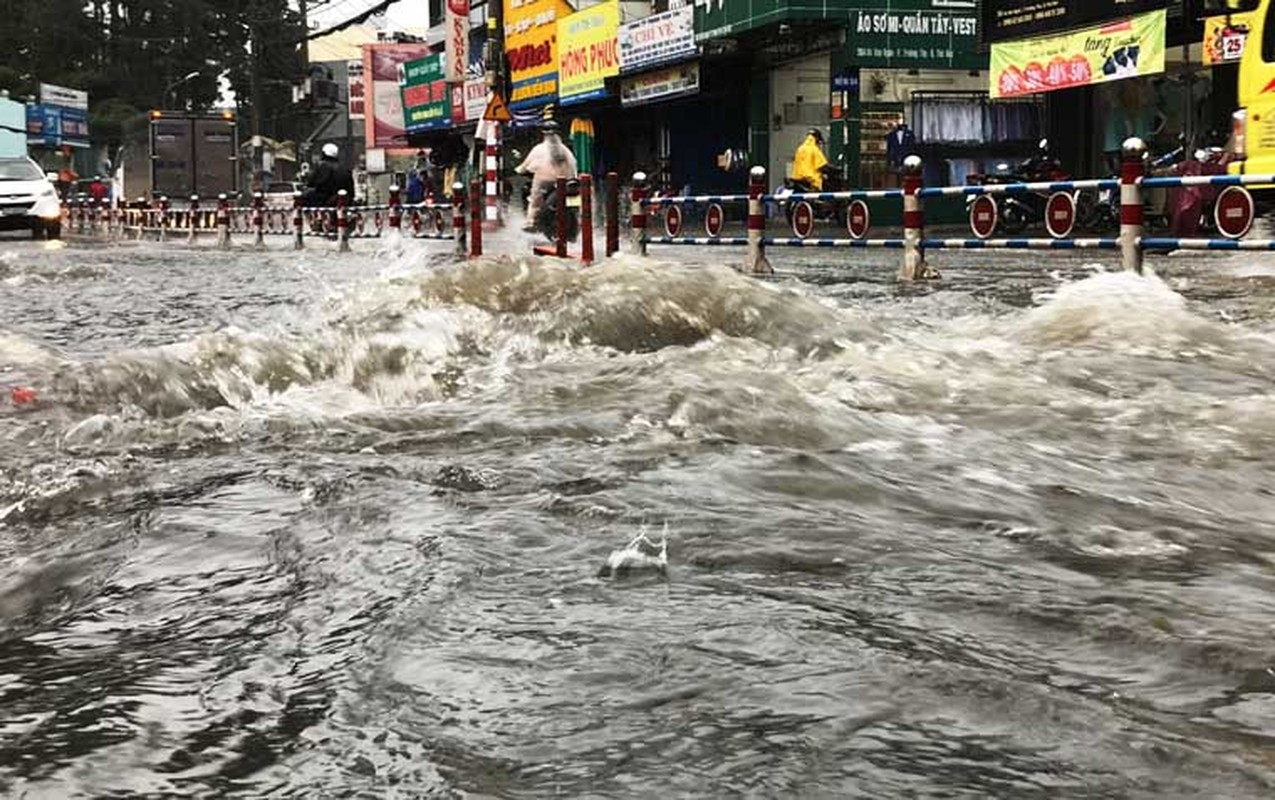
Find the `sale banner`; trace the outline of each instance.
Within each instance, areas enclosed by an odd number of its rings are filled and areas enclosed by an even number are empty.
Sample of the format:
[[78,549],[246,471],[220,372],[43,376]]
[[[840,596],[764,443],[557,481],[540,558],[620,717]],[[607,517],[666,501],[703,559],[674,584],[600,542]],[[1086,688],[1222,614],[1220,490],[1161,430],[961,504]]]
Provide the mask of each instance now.
[[1048,37],[992,44],[990,97],[1005,98],[1071,88],[1160,73],[1165,70],[1166,11],[1160,10],[1111,23]]
[[558,20],[559,66],[559,99],[563,105],[599,97],[605,95],[605,78],[619,75],[620,67],[617,38],[620,24],[620,13],[618,0],[590,7]]

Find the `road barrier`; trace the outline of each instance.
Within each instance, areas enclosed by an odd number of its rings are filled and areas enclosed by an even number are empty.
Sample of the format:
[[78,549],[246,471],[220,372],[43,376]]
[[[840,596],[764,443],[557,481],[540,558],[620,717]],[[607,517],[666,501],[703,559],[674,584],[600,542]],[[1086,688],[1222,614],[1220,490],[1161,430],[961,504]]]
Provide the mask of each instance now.
[[218,247],[230,247],[232,234],[251,235],[254,246],[264,246],[267,237],[292,236],[296,248],[301,249],[307,239],[336,240],[339,249],[348,249],[350,239],[379,239],[394,230],[405,238],[425,240],[465,239],[447,225],[447,211],[454,208],[462,213],[468,207],[463,192],[448,202],[401,203],[399,187],[391,187],[388,205],[352,206],[339,197],[337,206],[326,207],[302,206],[300,194],[294,195],[292,208],[266,207],[264,194],[256,193],[248,206],[231,206],[226,195],[220,195],[214,208],[203,205],[198,197],[192,196],[186,209],[173,209],[168,197],[160,197],[153,208],[140,200],[126,208],[90,202],[72,202],[63,206],[63,227],[67,233],[87,236],[138,240],[149,238],[167,242],[173,234],[182,234],[191,245],[210,235]]
[[[902,250],[899,278],[905,280],[939,277],[926,261],[927,250],[1023,249],[1028,250],[1120,250],[1123,268],[1141,273],[1145,252],[1167,250],[1275,250],[1275,240],[1246,239],[1256,213],[1253,198],[1243,186],[1275,184],[1275,175],[1242,175],[1146,177],[1145,143],[1135,138],[1124,142],[1121,175],[1114,178],[972,186],[923,187],[921,159],[915,155],[905,159],[902,189],[764,194],[765,170],[759,166],[751,169],[747,194],[649,198],[644,173],[635,173],[630,191],[632,252],[645,256],[650,245],[695,246],[747,246],[747,253],[741,266],[744,271],[762,275],[771,271],[766,247],[869,248]],[[1214,203],[1214,224],[1222,238],[1179,238],[1146,236],[1144,205],[1148,189],[1209,186],[1222,188]],[[1048,237],[994,237],[999,229],[999,197],[1026,194],[1046,196],[1043,215]],[[1073,236],[1077,220],[1076,196],[1080,191],[1119,192],[1119,236]],[[926,238],[925,233],[924,198],[944,196],[970,196],[969,217],[974,238]],[[866,200],[901,200],[903,215],[902,236],[871,238],[871,213]],[[846,237],[815,238],[815,204],[843,203]],[[766,217],[762,212],[765,203],[777,204],[789,212],[793,236],[766,236]],[[723,233],[727,206],[746,203],[744,236]],[[684,235],[686,207],[703,206],[704,236]],[[650,235],[650,216],[662,215],[664,235]]]

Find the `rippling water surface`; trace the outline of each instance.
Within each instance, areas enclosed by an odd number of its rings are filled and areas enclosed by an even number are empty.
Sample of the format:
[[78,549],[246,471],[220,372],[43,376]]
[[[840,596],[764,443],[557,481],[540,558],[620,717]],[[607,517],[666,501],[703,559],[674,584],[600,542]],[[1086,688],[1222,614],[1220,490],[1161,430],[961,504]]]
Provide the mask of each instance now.
[[[428,245],[400,256],[191,251],[147,245],[53,248],[0,240],[0,792],[15,797],[166,796],[333,796],[1182,797],[1271,798],[1275,778],[1275,263],[1248,256],[1161,259],[1162,278],[1113,273],[1073,256],[946,255],[941,284],[898,286],[889,255],[775,254],[787,272],[765,283],[729,271],[732,250],[694,251],[691,261],[623,259],[589,270],[500,255],[459,267]],[[36,404],[10,403],[13,386],[36,388]]]

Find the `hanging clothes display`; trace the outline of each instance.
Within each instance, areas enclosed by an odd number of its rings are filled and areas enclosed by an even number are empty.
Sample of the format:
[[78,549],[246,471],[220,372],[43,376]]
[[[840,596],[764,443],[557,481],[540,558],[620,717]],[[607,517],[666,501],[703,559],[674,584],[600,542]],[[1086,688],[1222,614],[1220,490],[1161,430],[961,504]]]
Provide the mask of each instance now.
[[1025,142],[1040,139],[1043,128],[1042,104],[1035,98],[1005,101],[989,99],[985,92],[913,92],[912,97],[912,117],[918,140],[927,143],[965,144],[1003,142]]

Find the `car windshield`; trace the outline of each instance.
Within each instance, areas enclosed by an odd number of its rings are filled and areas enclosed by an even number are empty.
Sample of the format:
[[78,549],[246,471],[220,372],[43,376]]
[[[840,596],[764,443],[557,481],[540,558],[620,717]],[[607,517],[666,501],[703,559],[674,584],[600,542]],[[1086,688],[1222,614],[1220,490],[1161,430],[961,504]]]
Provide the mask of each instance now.
[[17,180],[28,181],[41,179],[43,174],[38,167],[28,160],[24,159],[0,159],[0,180]]

